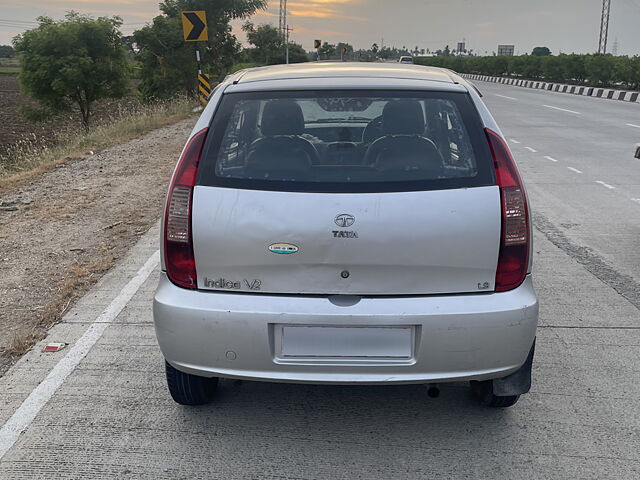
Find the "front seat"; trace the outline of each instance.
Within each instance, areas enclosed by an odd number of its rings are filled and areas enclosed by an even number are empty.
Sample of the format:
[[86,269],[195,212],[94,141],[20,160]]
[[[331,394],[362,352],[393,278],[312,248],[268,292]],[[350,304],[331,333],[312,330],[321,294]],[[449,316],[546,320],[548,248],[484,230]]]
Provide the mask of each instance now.
[[423,136],[425,129],[425,119],[421,104],[414,100],[397,100],[388,102],[383,111],[382,125],[384,136],[373,142],[366,151],[364,164],[372,166],[379,171],[400,171],[404,172],[421,171],[423,177],[434,178],[441,176],[444,163],[443,158],[436,146],[431,140]]
[[263,137],[253,142],[249,149],[246,168],[248,175],[254,178],[260,178],[272,180],[296,180],[308,175],[312,165],[318,161],[318,154],[313,144],[301,136],[304,132],[305,126],[302,109],[294,100],[271,100],[264,107],[260,129]]

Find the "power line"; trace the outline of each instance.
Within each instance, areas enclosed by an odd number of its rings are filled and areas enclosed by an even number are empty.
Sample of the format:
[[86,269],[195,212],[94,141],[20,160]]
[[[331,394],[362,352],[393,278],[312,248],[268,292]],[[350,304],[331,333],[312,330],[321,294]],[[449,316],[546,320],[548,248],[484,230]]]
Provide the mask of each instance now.
[[8,22],[18,24],[24,24],[39,25],[39,23],[38,22],[30,21],[18,20],[8,19],[4,19],[0,18],[0,21],[3,22]]

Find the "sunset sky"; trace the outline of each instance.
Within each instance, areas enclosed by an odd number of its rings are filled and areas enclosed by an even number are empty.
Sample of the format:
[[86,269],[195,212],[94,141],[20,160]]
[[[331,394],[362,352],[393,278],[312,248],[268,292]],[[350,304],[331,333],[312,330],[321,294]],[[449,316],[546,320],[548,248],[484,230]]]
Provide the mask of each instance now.
[[[591,52],[597,50],[601,5],[601,0],[463,0],[291,0],[289,4],[289,24],[293,28],[292,39],[310,51],[315,37],[333,43],[341,41],[351,43],[357,48],[368,48],[374,43],[396,46],[418,47],[435,50],[447,44],[453,47],[465,38],[468,47],[482,54],[495,51],[498,43],[516,44],[516,52],[530,52],[534,46],[547,45],[554,53]],[[95,15],[120,15],[124,20],[123,33],[128,34],[140,27],[158,14],[158,0],[0,0],[0,44],[8,44],[13,36],[35,25],[35,18],[41,14],[59,18],[67,11],[74,10]],[[610,26],[609,51],[617,40],[618,54],[640,54],[640,0],[613,0]],[[279,0],[271,0],[269,10],[253,17],[255,22],[277,24]],[[240,32],[238,38],[245,40]]]

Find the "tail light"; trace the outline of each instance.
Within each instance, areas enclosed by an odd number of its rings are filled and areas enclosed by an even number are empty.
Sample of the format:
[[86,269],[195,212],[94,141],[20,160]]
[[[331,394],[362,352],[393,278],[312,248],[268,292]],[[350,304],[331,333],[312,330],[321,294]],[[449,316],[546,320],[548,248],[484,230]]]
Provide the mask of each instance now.
[[514,161],[507,146],[501,136],[486,128],[486,133],[493,158],[498,186],[500,187],[502,222],[501,241],[495,283],[495,291],[500,292],[515,289],[523,283],[528,269],[531,232],[529,222],[527,203],[523,184]]
[[168,278],[175,284],[181,287],[193,289],[197,288],[197,278],[192,239],[192,229],[191,220],[193,193],[200,159],[208,129],[203,129],[192,137],[183,152],[175,170],[170,184],[165,211],[164,234],[165,250],[165,262]]

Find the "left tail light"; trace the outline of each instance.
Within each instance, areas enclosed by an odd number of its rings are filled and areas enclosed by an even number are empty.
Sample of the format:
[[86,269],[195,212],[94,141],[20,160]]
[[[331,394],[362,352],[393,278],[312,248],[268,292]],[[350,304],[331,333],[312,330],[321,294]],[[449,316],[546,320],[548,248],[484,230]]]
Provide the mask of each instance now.
[[174,171],[170,185],[165,210],[164,233],[164,247],[165,262],[168,278],[175,284],[181,287],[192,289],[197,288],[197,278],[192,235],[192,219],[193,191],[195,186],[198,168],[208,129],[203,129],[193,136],[185,148]]

